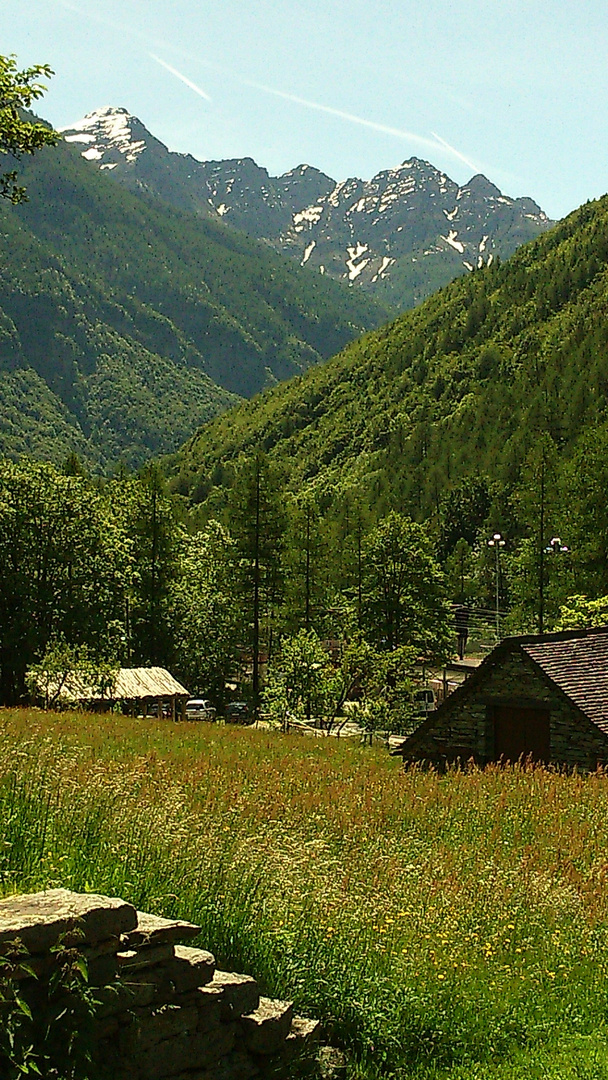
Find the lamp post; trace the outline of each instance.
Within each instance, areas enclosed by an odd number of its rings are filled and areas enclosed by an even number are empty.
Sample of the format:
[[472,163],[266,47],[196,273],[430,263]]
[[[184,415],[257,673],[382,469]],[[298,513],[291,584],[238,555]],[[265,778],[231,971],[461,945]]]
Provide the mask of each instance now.
[[565,554],[569,552],[569,548],[563,544],[560,537],[556,536],[551,539],[547,545],[541,548],[539,587],[539,633],[543,634],[544,626],[544,554]]
[[500,642],[500,623],[499,600],[500,564],[499,560],[500,556],[500,549],[505,546],[505,540],[499,532],[496,532],[488,542],[488,546],[495,548],[496,561],[495,574],[495,607],[496,629],[496,641]]

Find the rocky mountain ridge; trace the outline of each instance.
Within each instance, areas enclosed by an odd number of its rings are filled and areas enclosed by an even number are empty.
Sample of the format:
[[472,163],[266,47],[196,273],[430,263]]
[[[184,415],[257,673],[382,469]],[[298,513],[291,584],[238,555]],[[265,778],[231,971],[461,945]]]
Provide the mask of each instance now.
[[222,221],[288,254],[315,271],[365,289],[401,309],[409,308],[455,277],[511,255],[517,247],[549,228],[552,223],[532,198],[508,198],[484,176],[478,174],[462,187],[428,162],[414,157],[365,181],[354,177],[338,182],[306,163],[276,178],[249,158],[200,162],[190,155],[171,152],[125,109],[108,106],[91,113],[63,132],[64,138],[88,161],[132,189],[160,198],[181,209]]

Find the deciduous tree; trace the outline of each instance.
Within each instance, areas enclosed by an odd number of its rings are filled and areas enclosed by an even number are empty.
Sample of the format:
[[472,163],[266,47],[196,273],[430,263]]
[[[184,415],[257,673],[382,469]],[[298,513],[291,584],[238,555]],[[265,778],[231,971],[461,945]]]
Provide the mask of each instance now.
[[[34,101],[41,97],[47,87],[38,80],[42,77],[50,77],[53,73],[48,64],[36,65],[19,71],[14,56],[0,56],[0,154],[19,160],[25,154],[32,154],[46,145],[55,145],[59,138],[58,133],[46,125],[23,117],[22,111],[29,108]],[[27,197],[25,188],[17,184],[17,169],[12,169],[0,175],[0,197],[10,200],[14,204],[25,201]]]
[[399,513],[392,512],[369,533],[364,546],[364,623],[371,640],[389,649],[402,645],[411,645],[428,658],[442,659],[454,649],[449,606],[446,599],[443,575],[433,555],[431,542],[424,527]]
[[235,545],[228,533],[217,521],[211,521],[202,531],[192,536],[184,534],[178,544],[177,575],[171,589],[171,599],[175,669],[192,693],[211,697],[218,708],[223,708],[226,682],[236,665],[240,603],[239,605]]

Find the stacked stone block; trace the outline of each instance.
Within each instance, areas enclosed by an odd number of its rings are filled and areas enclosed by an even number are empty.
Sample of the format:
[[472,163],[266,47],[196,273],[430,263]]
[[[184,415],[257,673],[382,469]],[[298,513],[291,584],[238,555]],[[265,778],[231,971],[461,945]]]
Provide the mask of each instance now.
[[115,1080],[250,1080],[255,1077],[290,1075],[313,1057],[319,1030],[319,1022],[294,1016],[292,1003],[261,997],[255,980],[250,976],[216,970],[213,954],[186,944],[201,933],[199,927],[188,922],[166,919],[143,913],[119,899],[58,889],[0,900],[0,955],[9,952],[17,941],[27,952],[27,964],[41,984],[51,976],[56,959],[56,945],[75,949],[86,959],[89,984],[96,987],[95,1058]]

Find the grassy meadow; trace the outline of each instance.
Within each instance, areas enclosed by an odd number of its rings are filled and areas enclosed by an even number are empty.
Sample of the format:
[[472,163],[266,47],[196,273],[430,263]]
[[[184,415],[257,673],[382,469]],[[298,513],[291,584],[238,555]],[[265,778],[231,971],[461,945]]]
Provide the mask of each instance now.
[[322,1018],[327,1038],[347,1050],[351,1080],[379,1077],[464,1080],[599,1080],[608,1076],[608,776],[567,776],[547,770],[496,769],[438,774],[404,769],[382,749],[231,727],[130,720],[120,717],[1,710],[0,715],[0,888],[4,894],[57,885],[123,896],[149,911],[190,918],[204,927],[200,943],[215,952],[220,965],[254,974],[267,994],[294,998],[300,1011]]

